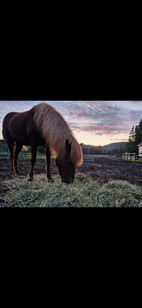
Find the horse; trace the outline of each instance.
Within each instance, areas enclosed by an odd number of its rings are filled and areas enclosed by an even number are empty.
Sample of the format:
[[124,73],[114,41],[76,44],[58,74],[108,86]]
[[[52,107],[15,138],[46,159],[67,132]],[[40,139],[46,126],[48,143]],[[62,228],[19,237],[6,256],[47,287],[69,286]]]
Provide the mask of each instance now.
[[[62,182],[64,182],[67,184],[73,183],[75,175],[75,166],[82,166],[83,158],[82,149],[80,145],[75,138],[70,128],[67,123],[59,112],[50,105],[45,103],[41,103],[36,105],[28,111],[22,112],[11,112],[6,115],[3,121],[3,136],[7,143],[10,151],[10,157],[12,166],[11,169],[15,174],[19,174],[18,167],[18,156],[21,150],[23,145],[31,146],[31,167],[29,173],[29,181],[33,181],[34,167],[37,160],[37,154],[38,146],[44,146],[46,154],[47,178],[49,182],[53,182],[51,175],[50,165],[51,161],[51,154],[54,152],[56,164]],[[14,152],[14,144],[16,148]]]

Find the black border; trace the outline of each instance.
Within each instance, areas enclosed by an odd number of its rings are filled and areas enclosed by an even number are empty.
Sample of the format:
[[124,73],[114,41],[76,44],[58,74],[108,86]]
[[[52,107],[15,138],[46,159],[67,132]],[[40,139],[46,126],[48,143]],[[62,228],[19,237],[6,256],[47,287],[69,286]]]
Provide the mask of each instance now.
[[75,71],[64,73],[64,71],[52,72],[52,76],[47,70],[46,74],[30,72],[29,71],[22,73],[16,74],[14,75],[7,73],[5,79],[1,74],[0,87],[0,100],[69,100],[142,100],[142,96],[141,77],[135,74],[133,75],[127,73],[127,74],[122,71],[120,75],[116,72],[112,74],[112,72],[96,71],[91,73],[84,71],[79,72]]

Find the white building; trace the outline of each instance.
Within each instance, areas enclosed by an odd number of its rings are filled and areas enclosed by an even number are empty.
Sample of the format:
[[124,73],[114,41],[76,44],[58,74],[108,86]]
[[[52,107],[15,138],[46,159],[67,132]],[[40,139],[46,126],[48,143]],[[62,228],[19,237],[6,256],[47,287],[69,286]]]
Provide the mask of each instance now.
[[139,156],[141,156],[142,158],[142,142],[138,144],[139,151],[138,152]]

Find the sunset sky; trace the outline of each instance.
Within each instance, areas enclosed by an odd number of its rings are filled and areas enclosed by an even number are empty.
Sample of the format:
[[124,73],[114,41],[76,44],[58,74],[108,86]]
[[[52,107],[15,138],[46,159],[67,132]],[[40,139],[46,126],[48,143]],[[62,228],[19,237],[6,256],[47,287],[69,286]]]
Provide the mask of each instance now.
[[[142,117],[142,101],[43,101],[53,106],[56,110],[60,112],[67,122],[72,130],[78,142],[87,144],[98,145],[104,145],[115,142],[127,141],[128,139],[129,133],[133,125],[137,125]],[[42,101],[0,101],[0,140],[2,137],[2,122],[5,115],[10,112],[14,111],[18,112],[22,112],[31,109],[35,105]]]

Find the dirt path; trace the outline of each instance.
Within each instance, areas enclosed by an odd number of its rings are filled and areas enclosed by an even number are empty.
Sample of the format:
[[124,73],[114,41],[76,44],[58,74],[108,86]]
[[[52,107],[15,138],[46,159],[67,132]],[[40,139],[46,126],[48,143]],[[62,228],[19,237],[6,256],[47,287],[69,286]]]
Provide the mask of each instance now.
[[[101,184],[106,183],[110,180],[126,180],[132,184],[136,184],[142,187],[142,163],[134,162],[123,161],[116,158],[106,157],[95,157],[94,162],[84,162],[82,167],[76,169],[76,172],[81,172],[88,175],[94,180],[98,180]],[[4,206],[3,197],[8,190],[4,183],[4,179],[10,179],[14,177],[9,171],[10,169],[10,162],[4,161],[0,161],[0,206]],[[28,174],[30,167],[30,160],[25,161],[20,161],[19,166],[20,176],[24,176]],[[45,160],[39,159],[35,166],[35,174],[41,173],[45,173]],[[51,166],[52,171],[53,179],[55,174],[58,174],[56,166],[53,160]]]
[[101,184],[106,183],[110,180],[126,180],[130,183],[132,184],[136,184],[142,186],[142,163],[125,161],[115,158],[107,157],[95,157],[94,163],[84,163],[80,169],[80,171],[89,175],[94,179],[92,180],[98,180]]

